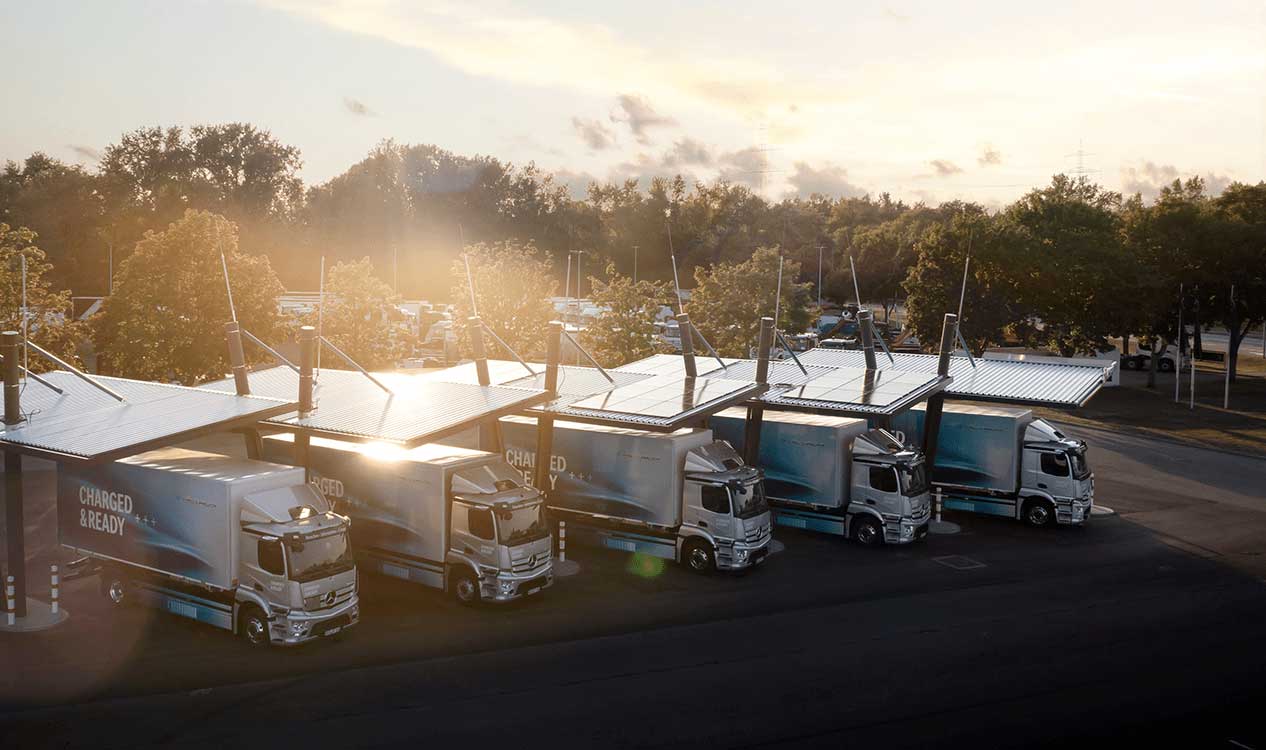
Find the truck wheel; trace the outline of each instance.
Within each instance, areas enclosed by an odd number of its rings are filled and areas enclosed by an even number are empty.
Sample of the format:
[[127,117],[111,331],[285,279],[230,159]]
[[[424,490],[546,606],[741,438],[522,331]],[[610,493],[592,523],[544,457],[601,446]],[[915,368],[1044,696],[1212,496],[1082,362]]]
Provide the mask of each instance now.
[[863,515],[853,522],[853,540],[864,546],[872,547],[881,545],[884,541],[884,533],[882,527],[873,517]]
[[123,576],[113,571],[103,571],[101,581],[101,593],[113,608],[120,608],[130,602],[130,588]]
[[1158,364],[1159,371],[1167,373],[1173,372],[1174,368],[1174,363],[1166,359],[1162,359]]
[[716,563],[714,550],[708,543],[699,541],[688,542],[683,550],[683,561],[691,571],[701,574],[709,574],[716,571]]
[[1122,361],[1122,365],[1124,369],[1131,370],[1135,370],[1139,369],[1138,362],[1133,358],[1124,358]]
[[1048,501],[1039,499],[1032,499],[1025,504],[1023,512],[1023,520],[1028,525],[1037,528],[1053,525],[1055,521],[1055,512],[1053,507]]
[[243,608],[240,616],[239,631],[241,636],[252,646],[265,646],[269,644],[270,640],[267,620],[261,610],[257,606],[249,605]]
[[478,582],[472,573],[467,570],[462,570],[455,573],[450,584],[453,597],[460,604],[464,606],[475,606],[480,602],[481,596]]

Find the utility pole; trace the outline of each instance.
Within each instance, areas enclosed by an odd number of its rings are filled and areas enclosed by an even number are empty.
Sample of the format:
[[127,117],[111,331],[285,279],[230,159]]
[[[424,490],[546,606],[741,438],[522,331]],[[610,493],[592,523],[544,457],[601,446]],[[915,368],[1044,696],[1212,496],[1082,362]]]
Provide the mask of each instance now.
[[[1229,334],[1226,352],[1224,358],[1224,409],[1229,409],[1229,386],[1231,377],[1232,355],[1231,343],[1233,337]],[[1232,284],[1230,290],[1230,305],[1234,310],[1235,302],[1235,285]],[[1237,330],[1234,334],[1238,334]]]
[[638,251],[639,247],[635,244],[633,247],[634,252],[633,275],[633,282],[635,285],[638,281]]
[[817,284],[818,300],[818,305],[819,317],[822,313],[822,282],[823,260],[823,252],[824,246],[819,243],[817,247],[819,258],[819,263]]

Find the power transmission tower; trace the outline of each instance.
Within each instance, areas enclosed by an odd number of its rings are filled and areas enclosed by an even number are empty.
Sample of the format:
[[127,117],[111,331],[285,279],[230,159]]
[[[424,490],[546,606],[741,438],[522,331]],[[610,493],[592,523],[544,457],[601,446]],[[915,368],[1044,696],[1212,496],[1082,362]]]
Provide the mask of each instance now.
[[1101,170],[1088,168],[1086,164],[1086,157],[1091,157],[1096,156],[1096,154],[1085,151],[1082,141],[1079,140],[1079,145],[1077,150],[1071,153],[1065,155],[1065,158],[1076,158],[1076,168],[1069,170],[1071,174],[1079,178],[1083,178],[1093,174],[1098,174]]

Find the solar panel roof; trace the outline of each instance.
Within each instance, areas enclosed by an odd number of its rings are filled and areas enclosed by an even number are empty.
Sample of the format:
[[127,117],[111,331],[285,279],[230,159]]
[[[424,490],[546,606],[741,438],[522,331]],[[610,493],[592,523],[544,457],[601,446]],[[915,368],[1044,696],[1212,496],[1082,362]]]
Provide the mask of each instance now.
[[[1007,360],[975,359],[975,368],[965,356],[951,356],[949,372],[953,380],[946,391],[947,395],[957,399],[1062,407],[1078,407],[1084,405],[1103,385],[1106,377],[1104,368],[1090,365]],[[864,367],[864,353],[857,350],[838,350],[817,348],[800,355],[803,363],[829,366]],[[882,353],[877,356],[880,370],[891,369],[924,373],[936,373],[939,356],[927,354],[894,353],[894,364]]]
[[945,386],[943,380],[935,374],[915,373],[896,370],[871,370],[839,367],[830,369],[830,373],[813,379],[804,384],[771,391],[762,400],[769,404],[862,414],[888,415],[897,413],[927,398]]
[[564,404],[547,407],[555,416],[572,420],[664,430],[673,430],[761,393],[765,386],[754,382],[710,377],[689,378],[682,375],[657,375]]
[[[314,410],[302,419],[293,409],[267,420],[268,424],[292,431],[340,439],[389,442],[411,447],[435,440],[467,428],[476,422],[517,412],[545,400],[546,394],[541,389],[495,385],[485,386],[469,383],[451,383],[426,377],[395,373],[375,374],[393,391],[389,395],[357,371],[323,369],[314,384]],[[298,394],[298,375],[286,367],[276,367],[249,374],[252,392],[267,395]],[[202,386],[208,389],[232,389],[232,378]]]
[[244,396],[152,382],[97,376],[93,378],[124,397],[121,403],[67,371],[44,373],[43,378],[64,391],[60,394],[28,379],[23,387],[20,404],[27,420],[14,427],[0,426],[0,442],[27,454],[55,460],[111,461],[211,432],[227,430],[289,411],[295,407],[295,397]]

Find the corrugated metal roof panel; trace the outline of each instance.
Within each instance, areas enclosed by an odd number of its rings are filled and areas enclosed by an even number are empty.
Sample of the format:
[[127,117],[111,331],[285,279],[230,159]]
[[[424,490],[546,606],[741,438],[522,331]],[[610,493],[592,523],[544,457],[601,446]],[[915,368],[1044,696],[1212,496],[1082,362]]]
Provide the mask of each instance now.
[[[394,392],[389,395],[358,372],[324,369],[314,384],[315,410],[302,420],[294,411],[267,420],[270,424],[311,434],[344,439],[385,441],[410,447],[434,440],[465,428],[483,419],[493,418],[520,411],[544,400],[546,394],[540,389],[494,385],[484,386],[468,383],[452,383],[423,376],[394,373],[383,373],[374,375]],[[269,395],[298,393],[298,376],[286,366],[250,373],[251,392]],[[203,388],[232,388],[232,379],[226,379]]]
[[753,382],[709,377],[686,378],[680,375],[657,375],[549,409],[557,417],[576,420],[663,430],[673,430],[759,394],[766,387]]
[[[952,356],[950,362],[949,373],[953,380],[946,392],[949,396],[960,399],[1064,407],[1080,407],[1102,388],[1105,378],[1105,368],[1090,365],[977,359],[975,368],[965,356]],[[856,350],[838,350],[817,348],[800,355],[802,362],[829,366],[864,367],[864,353]],[[880,352],[877,361],[881,370],[892,369],[915,372],[935,373],[939,357],[928,354],[895,353],[893,364]]]
[[84,460],[112,460],[182,440],[195,434],[252,423],[294,408],[295,398],[243,397],[231,393],[110,377],[94,378],[124,397],[121,403],[68,372],[49,372],[42,377],[63,390],[62,395],[29,380],[24,387],[20,403],[28,420],[13,428],[0,427],[0,440],[33,455]]

